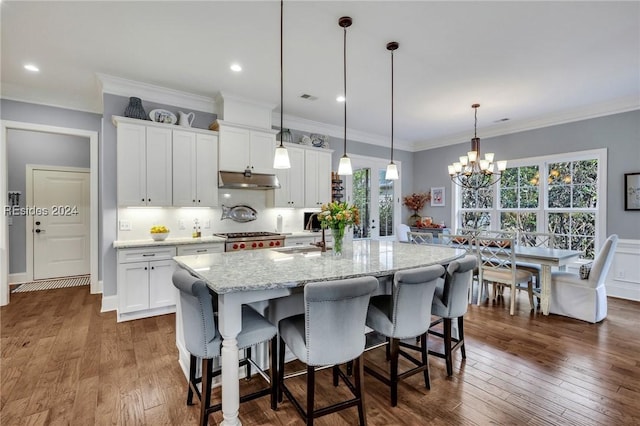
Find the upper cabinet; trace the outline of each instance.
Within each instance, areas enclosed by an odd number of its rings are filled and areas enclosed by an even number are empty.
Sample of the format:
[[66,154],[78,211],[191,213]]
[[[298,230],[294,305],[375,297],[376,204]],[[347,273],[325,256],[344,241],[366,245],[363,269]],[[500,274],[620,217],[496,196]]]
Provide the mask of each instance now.
[[287,149],[290,161],[291,168],[287,169],[276,169],[275,172],[282,188],[274,190],[274,207],[284,207],[299,208],[304,207],[305,201],[304,193],[305,171],[305,150],[300,148],[287,145]]
[[273,160],[275,141],[275,131],[263,129],[255,129],[250,127],[228,123],[218,119],[217,124],[217,128],[219,132],[219,158],[220,170],[242,172],[249,168],[252,172],[274,174]]
[[217,181],[218,147],[218,136],[211,134],[203,134],[185,130],[173,130],[173,205],[185,207],[214,207],[218,205],[218,185]]
[[122,122],[117,124],[117,178],[118,206],[172,206],[172,132],[170,128],[148,127],[142,124],[126,123]]
[[144,206],[192,206],[213,207],[218,205],[218,186],[217,182],[218,160],[218,135],[214,132],[202,129],[182,128],[178,126],[115,116],[112,121],[117,128],[117,191],[118,205],[123,207]]
[[331,151],[317,149],[305,151],[305,207],[318,207],[331,201]]

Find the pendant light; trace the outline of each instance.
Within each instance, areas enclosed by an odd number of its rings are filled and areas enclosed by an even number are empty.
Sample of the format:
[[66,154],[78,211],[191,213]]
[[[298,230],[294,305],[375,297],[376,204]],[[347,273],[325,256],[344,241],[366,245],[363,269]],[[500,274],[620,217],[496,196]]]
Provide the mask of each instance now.
[[352,19],[349,17],[341,17],[339,20],[339,24],[344,30],[343,53],[343,61],[344,91],[343,95],[345,99],[344,104],[344,153],[339,162],[338,175],[352,175],[352,169],[351,162],[347,154],[347,139],[346,135],[347,129],[347,104],[346,81],[346,41],[347,27],[352,26]]
[[393,53],[399,46],[399,42],[389,42],[386,46],[387,50],[391,51],[391,155],[390,162],[387,167],[385,177],[386,180],[397,180],[399,177],[397,166],[393,161],[394,143],[394,105],[393,101],[394,97],[394,72]]
[[280,141],[280,145],[276,148],[274,157],[273,168],[278,169],[287,169],[291,168],[289,157],[287,149],[283,144],[283,142],[292,143],[292,136],[289,130],[283,128],[283,0],[281,0],[280,38],[280,131],[276,137]]

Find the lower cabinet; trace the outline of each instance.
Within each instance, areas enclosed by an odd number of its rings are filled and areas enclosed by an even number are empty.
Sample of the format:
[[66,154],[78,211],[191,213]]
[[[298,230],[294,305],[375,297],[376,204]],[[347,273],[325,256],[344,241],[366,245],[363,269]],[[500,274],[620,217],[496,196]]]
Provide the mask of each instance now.
[[189,255],[195,255],[211,253],[223,253],[225,248],[224,243],[217,243],[215,244],[200,244],[184,246],[178,246],[177,254],[178,256]]
[[118,253],[117,293],[118,297],[118,321],[122,321],[175,312],[177,292],[172,283],[172,276],[177,264],[172,259],[176,254],[176,247],[168,246],[164,247],[141,249],[121,249]]

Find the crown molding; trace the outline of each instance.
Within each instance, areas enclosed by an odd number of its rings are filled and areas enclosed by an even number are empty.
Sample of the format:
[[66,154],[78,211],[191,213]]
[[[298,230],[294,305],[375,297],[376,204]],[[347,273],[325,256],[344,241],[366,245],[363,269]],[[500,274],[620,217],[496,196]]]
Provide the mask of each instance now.
[[[483,139],[527,131],[606,116],[640,109],[640,100],[636,97],[630,96],[610,101],[592,105],[587,107],[570,109],[526,120],[511,121],[492,126],[482,128],[480,132]],[[458,144],[471,141],[472,132],[464,132],[419,142],[412,145],[414,152]]]
[[150,84],[104,74],[100,73],[96,73],[101,92],[116,95],[128,97],[138,97],[145,100],[209,113],[215,113],[215,102],[212,98]]
[[[284,114],[283,126],[286,128],[304,131],[311,133],[325,134],[334,137],[342,139],[344,136],[344,127],[324,123],[286,114]],[[385,147],[390,147],[390,138],[387,136],[382,136],[348,128],[347,133],[348,140],[355,141]],[[414,151],[412,144],[404,140],[394,139],[394,149],[409,151]],[[273,112],[272,119],[274,123],[280,123],[280,112]]]

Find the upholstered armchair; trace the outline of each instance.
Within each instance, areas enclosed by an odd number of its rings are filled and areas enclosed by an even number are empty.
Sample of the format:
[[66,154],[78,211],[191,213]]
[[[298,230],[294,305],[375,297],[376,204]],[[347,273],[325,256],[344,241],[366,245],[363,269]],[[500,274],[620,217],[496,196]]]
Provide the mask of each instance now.
[[550,313],[561,315],[593,323],[603,320],[607,315],[607,301],[605,283],[606,277],[613,260],[619,236],[612,234],[606,241],[592,263],[591,269],[586,279],[582,279],[580,274],[562,271],[552,272]]

